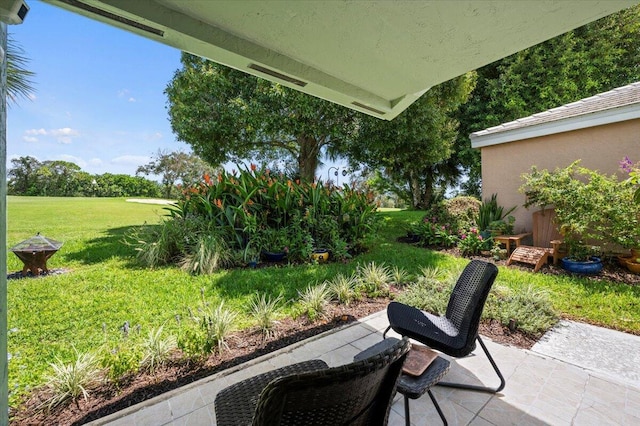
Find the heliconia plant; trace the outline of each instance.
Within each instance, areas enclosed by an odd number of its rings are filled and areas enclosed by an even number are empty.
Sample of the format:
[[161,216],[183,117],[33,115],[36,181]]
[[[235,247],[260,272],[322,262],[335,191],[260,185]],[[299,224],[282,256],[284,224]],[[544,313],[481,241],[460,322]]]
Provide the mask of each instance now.
[[179,259],[188,256],[201,238],[214,236],[224,240],[230,251],[224,253],[230,259],[214,259],[223,267],[235,262],[239,265],[249,261],[248,254],[264,251],[286,251],[287,259],[294,262],[309,262],[311,251],[320,248],[330,250],[334,259],[341,260],[366,249],[368,240],[376,233],[378,222],[373,194],[354,190],[347,186],[337,187],[316,182],[303,182],[253,166],[231,172],[223,171],[215,176],[205,174],[200,182],[183,188],[181,197],[174,205],[167,207],[168,217],[163,226],[189,229],[189,235],[176,235],[181,241],[171,245],[177,253],[163,259]]

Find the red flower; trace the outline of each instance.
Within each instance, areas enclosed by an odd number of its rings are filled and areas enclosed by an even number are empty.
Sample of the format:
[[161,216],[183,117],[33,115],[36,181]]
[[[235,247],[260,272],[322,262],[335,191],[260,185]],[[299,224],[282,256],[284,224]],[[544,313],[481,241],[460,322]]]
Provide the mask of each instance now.
[[251,169],[251,171],[256,171],[257,167],[255,164],[251,163],[250,167]]

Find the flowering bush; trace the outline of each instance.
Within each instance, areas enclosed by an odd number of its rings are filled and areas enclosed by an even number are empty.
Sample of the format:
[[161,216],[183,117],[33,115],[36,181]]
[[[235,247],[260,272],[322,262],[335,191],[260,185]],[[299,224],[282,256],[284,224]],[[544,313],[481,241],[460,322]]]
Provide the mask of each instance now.
[[463,232],[460,236],[458,242],[458,246],[463,256],[474,255],[478,254],[482,250],[485,248],[486,242],[482,236],[477,228],[473,227],[467,232]]
[[621,169],[629,175],[628,183],[632,184],[635,188],[634,193],[634,199],[635,203],[640,204],[640,162],[632,163],[629,157],[625,156],[619,164]]
[[452,234],[448,225],[446,224],[441,224],[434,222],[435,218],[424,217],[422,221],[417,224],[412,228],[414,233],[419,237],[419,244],[423,246],[430,246],[449,247],[455,244],[456,240],[455,234]]
[[213,232],[224,241],[240,263],[247,253],[263,250],[269,251],[286,249],[290,261],[308,261],[313,248],[325,248],[332,251],[334,258],[344,258],[365,249],[369,240],[377,230],[378,218],[372,194],[353,190],[347,187],[339,188],[291,180],[284,176],[271,174],[268,170],[260,171],[252,164],[250,169],[229,173],[224,171],[213,177],[206,174],[201,182],[184,188],[181,198],[175,205],[167,208],[169,219],[164,225],[190,222],[203,223],[202,230],[190,229],[189,235],[178,235],[177,240],[191,240],[194,244],[173,244],[179,251],[163,257],[169,260],[187,255],[198,239]]
[[525,183],[520,189],[527,197],[525,208],[531,205],[554,206],[556,214],[556,222],[569,247],[571,257],[574,251],[580,251],[580,246],[589,245],[603,246],[607,243],[615,243],[629,248],[640,244],[639,207],[633,201],[633,186],[630,180],[619,182],[615,175],[607,176],[583,167],[577,161],[567,167],[550,172],[546,170],[537,170],[534,166],[531,173],[523,175]]

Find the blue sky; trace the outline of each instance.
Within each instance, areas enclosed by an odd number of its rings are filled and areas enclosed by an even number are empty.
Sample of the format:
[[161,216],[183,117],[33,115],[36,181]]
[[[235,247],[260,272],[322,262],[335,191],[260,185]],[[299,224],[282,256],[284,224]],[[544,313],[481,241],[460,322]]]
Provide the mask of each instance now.
[[189,146],[176,140],[171,130],[166,109],[166,96],[162,93],[180,64],[180,51],[176,49],[37,1],[31,0],[29,15],[21,26],[9,26],[9,33],[21,45],[30,61],[28,68],[36,73],[33,100],[21,100],[18,105],[10,106],[8,112],[7,154],[8,168],[12,158],[30,155],[41,161],[50,160],[72,161],[91,174],[112,173],[134,174],[137,167],[148,162],[159,149],[190,151]]

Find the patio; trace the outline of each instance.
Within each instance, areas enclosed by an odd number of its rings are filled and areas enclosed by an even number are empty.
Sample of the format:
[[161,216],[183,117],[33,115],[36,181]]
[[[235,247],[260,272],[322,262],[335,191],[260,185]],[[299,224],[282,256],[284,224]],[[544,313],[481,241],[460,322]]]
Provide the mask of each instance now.
[[[451,425],[605,425],[640,424],[640,372],[628,370],[639,368],[635,358],[640,346],[640,337],[625,334],[586,325],[582,327],[563,322],[561,329],[540,342],[530,351],[501,345],[484,339],[507,381],[505,388],[498,396],[435,386],[432,390]],[[233,383],[260,373],[292,363],[318,358],[333,366],[349,363],[355,354],[379,341],[388,324],[385,312],[381,311],[350,325],[317,336],[209,377],[93,422],[90,425],[167,425],[178,426],[215,424],[214,399],[218,392]],[[453,360],[446,380],[463,380],[493,385],[496,379],[483,355]],[[412,425],[441,424],[434,407],[426,394],[420,400],[410,400]],[[397,395],[390,416],[389,425],[404,425],[404,410],[402,397]],[[566,339],[570,335],[579,336],[578,340]]]

